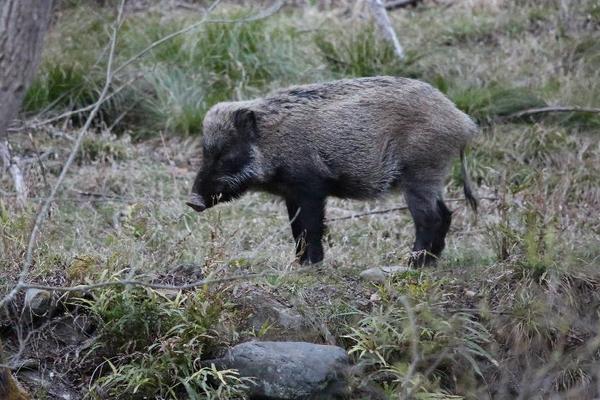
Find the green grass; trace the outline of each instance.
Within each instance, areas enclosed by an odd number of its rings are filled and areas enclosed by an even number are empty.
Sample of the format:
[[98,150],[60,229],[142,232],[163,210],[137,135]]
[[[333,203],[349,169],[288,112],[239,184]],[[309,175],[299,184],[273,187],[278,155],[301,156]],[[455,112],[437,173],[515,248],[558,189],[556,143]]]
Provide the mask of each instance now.
[[398,75],[416,78],[421,74],[413,64],[421,57],[412,51],[407,54],[406,60],[400,62],[397,57],[392,46],[387,42],[382,40],[375,27],[371,24],[363,24],[353,28],[349,35],[337,35],[331,30],[324,30],[315,35],[315,44],[323,60],[335,75],[345,77],[356,77],[380,75]]
[[[246,337],[234,291],[254,285],[301,310],[320,329],[349,351],[362,368],[352,385],[373,384],[391,399],[412,391],[415,398],[597,398],[594,378],[599,360],[598,317],[600,278],[597,271],[600,194],[599,114],[569,113],[507,121],[502,118],[523,109],[553,104],[598,107],[600,86],[594,1],[583,1],[564,12],[554,0],[543,6],[532,0],[520,0],[497,7],[491,2],[458,3],[448,8],[432,6],[396,11],[390,14],[410,57],[401,64],[367,20],[353,18],[337,9],[317,12],[314,7],[289,7],[264,20],[237,24],[209,24],[160,46],[117,76],[117,86],[136,78],[130,86],[104,106],[73,167],[40,235],[31,278],[37,281],[72,285],[126,276],[174,284],[247,272],[274,272],[263,279],[171,294],[136,288],[105,289],[71,303],[69,312],[90,316],[96,327],[92,350],[52,365],[74,383],[81,395],[129,398],[234,398],[244,384],[233,371],[222,372],[224,384],[217,384],[219,372],[202,363]],[[401,273],[375,284],[357,278],[361,270],[381,265],[403,265],[408,258],[415,232],[408,212],[395,212],[330,223],[324,264],[313,274],[293,275],[293,247],[284,204],[267,194],[252,194],[197,216],[184,205],[197,167],[202,116],[217,101],[252,98],[289,84],[377,74],[397,74],[429,81],[480,122],[482,132],[471,145],[465,161],[482,201],[477,218],[459,201],[448,202],[454,219],[446,247],[437,267]],[[42,112],[41,119],[93,103],[104,78],[105,54],[113,9],[70,2],[53,26],[39,72],[25,101],[26,117]],[[0,175],[0,266],[4,291],[18,275],[35,211],[47,189],[37,162],[26,169],[30,198],[23,209],[15,203],[9,174]],[[153,41],[196,20],[182,13],[164,10],[129,14],[118,41],[117,65]],[[54,183],[84,114],[32,134],[40,151],[53,151],[44,161],[47,182]],[[403,205],[402,195],[364,202],[333,199],[328,202],[328,218]],[[445,197],[462,198],[459,162],[454,163]],[[24,133],[8,138],[18,154],[35,154],[30,138]],[[249,15],[240,7],[222,7],[218,18]],[[12,320],[2,320],[3,340],[10,343],[14,335]],[[272,328],[265,326],[252,334],[267,339]],[[42,354],[50,360],[69,358],[64,355]],[[46,343],[38,337],[27,349]]]
[[[293,83],[314,66],[305,62],[296,43],[303,39],[287,21],[285,16],[272,17],[283,22],[278,24],[259,20],[245,23],[209,23],[158,46],[115,78],[115,88],[137,76],[133,83],[101,108],[99,119],[120,132],[132,128],[137,136],[155,135],[160,131],[181,135],[199,134],[204,113],[216,102],[262,93],[273,85]],[[49,114],[76,109],[93,104],[104,82],[105,55],[108,37],[98,15],[104,16],[105,10],[100,10],[89,16],[82,8],[65,10],[71,18],[84,21],[78,25],[57,26],[38,76],[26,94],[25,109],[30,114],[44,113]],[[194,22],[192,18],[180,17],[162,21],[159,15],[148,14],[128,18],[120,31],[115,65],[119,65],[155,41]],[[217,14],[215,18],[234,19],[247,17],[247,12],[234,11]],[[81,116],[74,116],[74,122],[80,122]]]
[[[245,380],[238,377],[234,371],[218,371],[210,365],[199,367],[201,360],[212,351],[218,323],[227,312],[224,299],[221,295],[201,290],[188,294],[178,293],[173,298],[148,289],[117,289],[104,291],[90,300],[82,299],[75,302],[82,302],[99,327],[95,343],[88,353],[88,357],[93,357],[103,367],[95,373],[102,375],[89,390],[93,394],[104,393],[116,399],[142,399],[150,397],[178,398],[184,394],[193,398],[220,399],[237,398],[244,388]],[[121,278],[119,273],[110,277],[101,275],[102,280]],[[128,352],[128,357],[119,356]]]

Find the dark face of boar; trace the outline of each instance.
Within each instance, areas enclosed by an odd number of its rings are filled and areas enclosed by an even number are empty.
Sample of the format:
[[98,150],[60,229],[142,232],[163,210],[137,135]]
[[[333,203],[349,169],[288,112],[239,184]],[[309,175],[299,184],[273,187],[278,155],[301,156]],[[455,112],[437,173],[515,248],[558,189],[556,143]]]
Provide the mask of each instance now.
[[194,182],[190,200],[186,204],[199,213],[221,202],[229,201],[242,195],[259,175],[256,160],[258,152],[256,145],[257,132],[255,112],[245,109],[237,110],[211,110],[204,119],[204,132],[202,141],[203,151],[201,165]]

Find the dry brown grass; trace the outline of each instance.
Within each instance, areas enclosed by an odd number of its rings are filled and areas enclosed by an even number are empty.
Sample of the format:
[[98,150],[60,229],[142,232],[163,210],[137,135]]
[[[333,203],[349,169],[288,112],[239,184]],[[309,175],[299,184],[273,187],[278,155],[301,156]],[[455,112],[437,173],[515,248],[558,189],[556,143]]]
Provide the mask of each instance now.
[[[392,14],[406,49],[421,53],[410,66],[387,65],[432,81],[480,114],[483,128],[467,159],[480,196],[499,199],[483,202],[477,221],[461,203],[452,203],[454,217],[447,248],[437,268],[404,273],[377,285],[357,280],[358,273],[367,267],[405,263],[414,233],[409,214],[398,212],[330,223],[325,262],[317,274],[261,277],[255,284],[288,300],[311,317],[346,348],[370,348],[372,353],[355,352],[356,361],[366,364],[364,379],[380,384],[391,399],[409,391],[423,398],[597,398],[600,294],[599,256],[600,163],[599,118],[591,114],[550,116],[530,121],[497,123],[489,112],[497,106],[497,88],[516,88],[552,104],[598,107],[600,58],[592,39],[598,38],[598,15],[592,1],[574,1],[566,12],[558,2],[500,1],[496,2],[463,2],[448,8],[430,4]],[[100,125],[86,143],[58,201],[54,204],[35,255],[33,281],[59,284],[93,282],[125,271],[138,278],[182,282],[192,278],[169,272],[179,265],[191,265],[199,276],[240,272],[283,271],[293,260],[293,247],[282,202],[265,194],[252,194],[198,216],[183,205],[196,168],[199,138],[167,135],[132,142],[126,133],[116,138]],[[333,12],[316,13],[311,7],[288,11],[295,14],[272,17],[261,30],[295,26],[296,41],[285,41],[305,55],[301,64],[286,70],[273,82],[246,86],[239,95],[256,95],[300,75],[302,81],[340,76],[321,55],[310,30],[321,29],[335,47],[345,45],[343,32],[360,23]],[[26,175],[31,197],[26,209],[16,208],[8,175],[0,175],[1,284],[5,291],[16,278],[34,211],[47,191],[37,164],[29,164]],[[72,129],[59,125],[32,131],[38,149],[53,152],[45,162],[48,183],[52,184],[71,144]],[[337,217],[404,204],[400,194],[369,202],[330,200],[327,216]],[[132,376],[144,371],[125,349],[112,354]],[[214,335],[218,345],[235,341],[235,318],[225,310],[222,315],[232,329]],[[23,133],[9,138],[16,153],[33,155],[33,145]],[[418,332],[419,361],[409,375],[411,332]],[[98,359],[70,370],[69,376],[87,380]],[[458,174],[454,174],[447,187],[447,198],[459,197]],[[13,340],[12,319],[3,319],[3,337]],[[175,314],[179,306],[161,300],[157,305]],[[410,324],[407,307],[399,298],[406,299],[417,319]],[[117,383],[124,375],[106,373],[105,378]],[[108,329],[110,321],[100,319],[97,330]],[[369,62],[358,54],[355,62]]]

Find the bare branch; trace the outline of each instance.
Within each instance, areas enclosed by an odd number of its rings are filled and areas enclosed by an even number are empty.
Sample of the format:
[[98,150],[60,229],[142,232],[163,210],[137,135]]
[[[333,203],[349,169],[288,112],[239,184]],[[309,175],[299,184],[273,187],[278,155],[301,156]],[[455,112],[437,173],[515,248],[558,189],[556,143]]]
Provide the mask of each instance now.
[[242,23],[255,21],[263,19],[268,17],[280,10],[284,3],[284,0],[279,0],[274,2],[271,6],[254,15],[249,16],[245,18],[235,19],[211,19],[206,21],[206,23]]
[[382,0],[368,0],[368,4],[380,30],[385,38],[387,40],[391,43],[398,58],[402,61],[405,57],[404,50],[399,41],[392,24],[389,18],[384,4]]
[[[408,206],[401,206],[380,210],[371,211],[362,213],[354,214],[349,216],[326,219],[326,222],[330,222],[346,220],[357,218],[365,216],[383,214],[392,212],[397,211],[403,211],[408,210]],[[456,199],[445,199],[444,202],[458,202],[467,201],[463,198]],[[494,197],[483,197],[478,200],[487,200],[494,201],[499,199]]]
[[[76,110],[66,112],[54,117],[38,122],[33,123],[20,128],[9,128],[9,131],[19,131],[25,128],[35,128],[57,121],[94,109],[96,107],[96,103],[80,108]],[[133,78],[129,80],[120,86],[104,98],[103,103],[109,100],[113,97],[120,93],[123,89],[131,85],[134,81],[138,79],[141,75]]]
[[600,108],[573,107],[565,106],[550,106],[548,107],[534,108],[523,110],[509,115],[503,118],[506,119],[513,119],[528,116],[539,114],[548,113],[560,113],[571,112],[594,113],[600,113]]
[[130,58],[115,69],[114,73],[117,74],[128,66],[133,63],[146,54],[155,48],[177,36],[181,35],[194,29],[200,26],[205,23],[212,11],[217,7],[221,0],[215,0],[211,5],[206,11],[204,16],[201,20],[182,29],[165,36],[162,38],[154,42]]
[[152,283],[129,279],[110,281],[84,285],[79,285],[68,287],[43,285],[32,283],[21,283],[21,289],[36,289],[61,292],[65,292],[88,291],[110,287],[129,286],[135,286],[148,288],[156,290],[163,290],[176,291],[187,290],[205,286],[232,282],[236,281],[249,280],[267,276],[283,276],[287,274],[298,274],[315,271],[315,266],[308,266],[289,271],[284,271],[283,275],[281,271],[265,271],[258,273],[250,273],[234,275],[227,277],[213,279],[209,278],[181,285],[169,285]]

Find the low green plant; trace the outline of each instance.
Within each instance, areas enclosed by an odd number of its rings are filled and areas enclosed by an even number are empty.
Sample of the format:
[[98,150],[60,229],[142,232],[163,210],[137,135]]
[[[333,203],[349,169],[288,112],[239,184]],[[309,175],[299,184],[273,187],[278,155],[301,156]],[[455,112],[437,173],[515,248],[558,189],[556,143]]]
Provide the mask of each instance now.
[[[173,296],[144,288],[115,287],[99,291],[94,298],[80,300],[98,324],[98,338],[88,356],[104,358],[104,366],[90,388],[91,393],[106,393],[116,399],[133,399],[154,398],[177,399],[186,394],[189,398],[204,399],[214,399],[243,398],[247,380],[240,378],[234,370],[217,370],[214,365],[202,361],[216,343],[217,333],[215,329],[223,319],[228,307],[219,293],[201,289],[185,293],[179,292]],[[119,273],[112,276],[115,280],[123,275]]]
[[492,18],[473,15],[465,16],[455,19],[445,30],[442,35],[444,44],[449,45],[455,45],[468,43],[485,42],[491,40],[495,29],[494,21]]
[[422,57],[409,50],[406,60],[400,61],[388,41],[382,40],[372,24],[367,24],[353,29],[346,35],[336,35],[326,31],[318,33],[315,37],[315,43],[323,60],[337,76],[346,77],[357,77],[381,75],[394,75],[417,78],[421,74],[414,64]]
[[514,87],[497,83],[491,83],[484,86],[468,86],[452,85],[447,88],[447,94],[456,104],[459,108],[480,122],[487,122],[496,117],[506,116],[530,108],[542,107],[547,104],[528,89],[520,87]]
[[483,365],[497,365],[486,346],[492,341],[488,330],[470,314],[461,312],[448,316],[438,302],[443,282],[434,282],[421,273],[411,273],[396,276],[379,287],[381,305],[366,313],[361,314],[362,318],[346,337],[351,343],[349,353],[354,355],[359,361],[366,364],[371,372],[371,378],[393,389],[393,393],[403,393],[406,397],[410,393],[419,398],[427,398],[456,392],[455,381],[476,383],[477,377],[483,376]]
[[97,161],[102,162],[111,162],[125,160],[128,156],[128,143],[123,142],[118,140],[114,137],[106,136],[95,136],[85,138],[82,142],[80,151],[78,155],[78,162],[93,162]]

